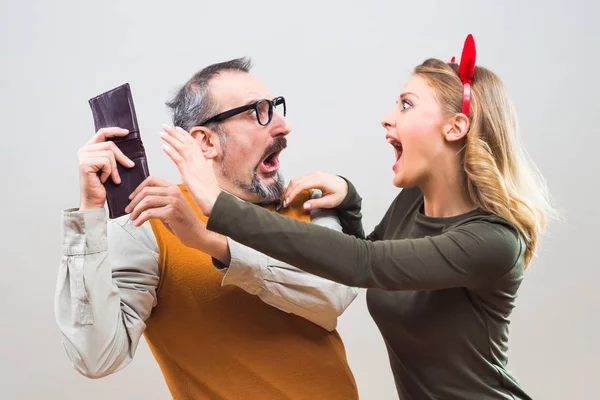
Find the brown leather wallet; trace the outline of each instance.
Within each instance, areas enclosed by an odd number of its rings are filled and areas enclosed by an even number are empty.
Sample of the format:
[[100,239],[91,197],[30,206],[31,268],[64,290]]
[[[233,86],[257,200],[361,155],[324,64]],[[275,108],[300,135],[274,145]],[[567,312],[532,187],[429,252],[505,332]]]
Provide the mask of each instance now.
[[149,175],[147,160],[139,129],[131,92],[129,84],[126,83],[116,88],[101,94],[89,100],[93,116],[96,131],[106,127],[118,127],[130,130],[126,136],[107,139],[114,142],[125,155],[135,163],[135,167],[127,168],[117,162],[118,172],[122,182],[118,185],[109,177],[104,184],[107,194],[107,201],[109,209],[109,217],[113,219],[125,215],[125,209],[130,201],[128,197]]

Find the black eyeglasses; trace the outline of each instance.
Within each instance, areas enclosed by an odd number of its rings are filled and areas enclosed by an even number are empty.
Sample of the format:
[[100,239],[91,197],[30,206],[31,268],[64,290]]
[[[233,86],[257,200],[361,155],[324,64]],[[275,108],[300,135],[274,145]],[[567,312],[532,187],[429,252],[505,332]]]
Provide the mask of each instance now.
[[280,96],[275,98],[272,100],[263,99],[251,104],[246,105],[229,110],[218,114],[204,121],[200,126],[204,126],[210,123],[215,123],[220,122],[246,111],[253,109],[258,123],[263,126],[267,125],[271,122],[273,115],[273,109],[283,109],[283,116],[286,116],[286,105],[284,97]]

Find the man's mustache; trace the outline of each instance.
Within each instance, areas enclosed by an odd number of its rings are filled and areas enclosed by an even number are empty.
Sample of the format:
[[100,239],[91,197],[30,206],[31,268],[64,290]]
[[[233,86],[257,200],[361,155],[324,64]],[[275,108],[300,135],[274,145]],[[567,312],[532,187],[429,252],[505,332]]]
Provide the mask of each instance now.
[[287,146],[287,139],[284,137],[277,137],[271,145],[269,145],[265,151],[261,160],[265,159],[267,156],[278,151],[285,149]]

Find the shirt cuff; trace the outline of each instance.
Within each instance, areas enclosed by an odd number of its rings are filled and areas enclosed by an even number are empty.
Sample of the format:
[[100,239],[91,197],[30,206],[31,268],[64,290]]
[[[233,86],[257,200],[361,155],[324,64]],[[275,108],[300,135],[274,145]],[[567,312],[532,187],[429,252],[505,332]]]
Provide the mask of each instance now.
[[108,246],[107,233],[107,221],[106,212],[104,208],[79,211],[78,209],[72,209],[64,210],[62,214],[62,253],[67,256],[84,255],[107,251]]
[[231,257],[230,265],[227,267],[221,263],[215,264],[216,268],[225,273],[225,275],[222,281],[222,286],[229,285],[235,285],[253,294],[255,294],[264,278],[263,275],[267,268],[269,258],[265,255],[255,250],[240,244],[229,238],[227,239]]

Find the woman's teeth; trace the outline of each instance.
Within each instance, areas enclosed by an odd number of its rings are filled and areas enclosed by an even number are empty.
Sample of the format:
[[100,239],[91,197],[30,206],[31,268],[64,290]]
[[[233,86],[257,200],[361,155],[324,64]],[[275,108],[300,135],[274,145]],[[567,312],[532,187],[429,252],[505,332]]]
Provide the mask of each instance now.
[[388,142],[393,146],[396,153],[396,158],[399,159],[402,153],[402,147],[401,143],[391,138],[388,138]]
[[396,147],[400,146],[401,148],[401,143],[391,138],[388,138],[387,141],[392,145]]

